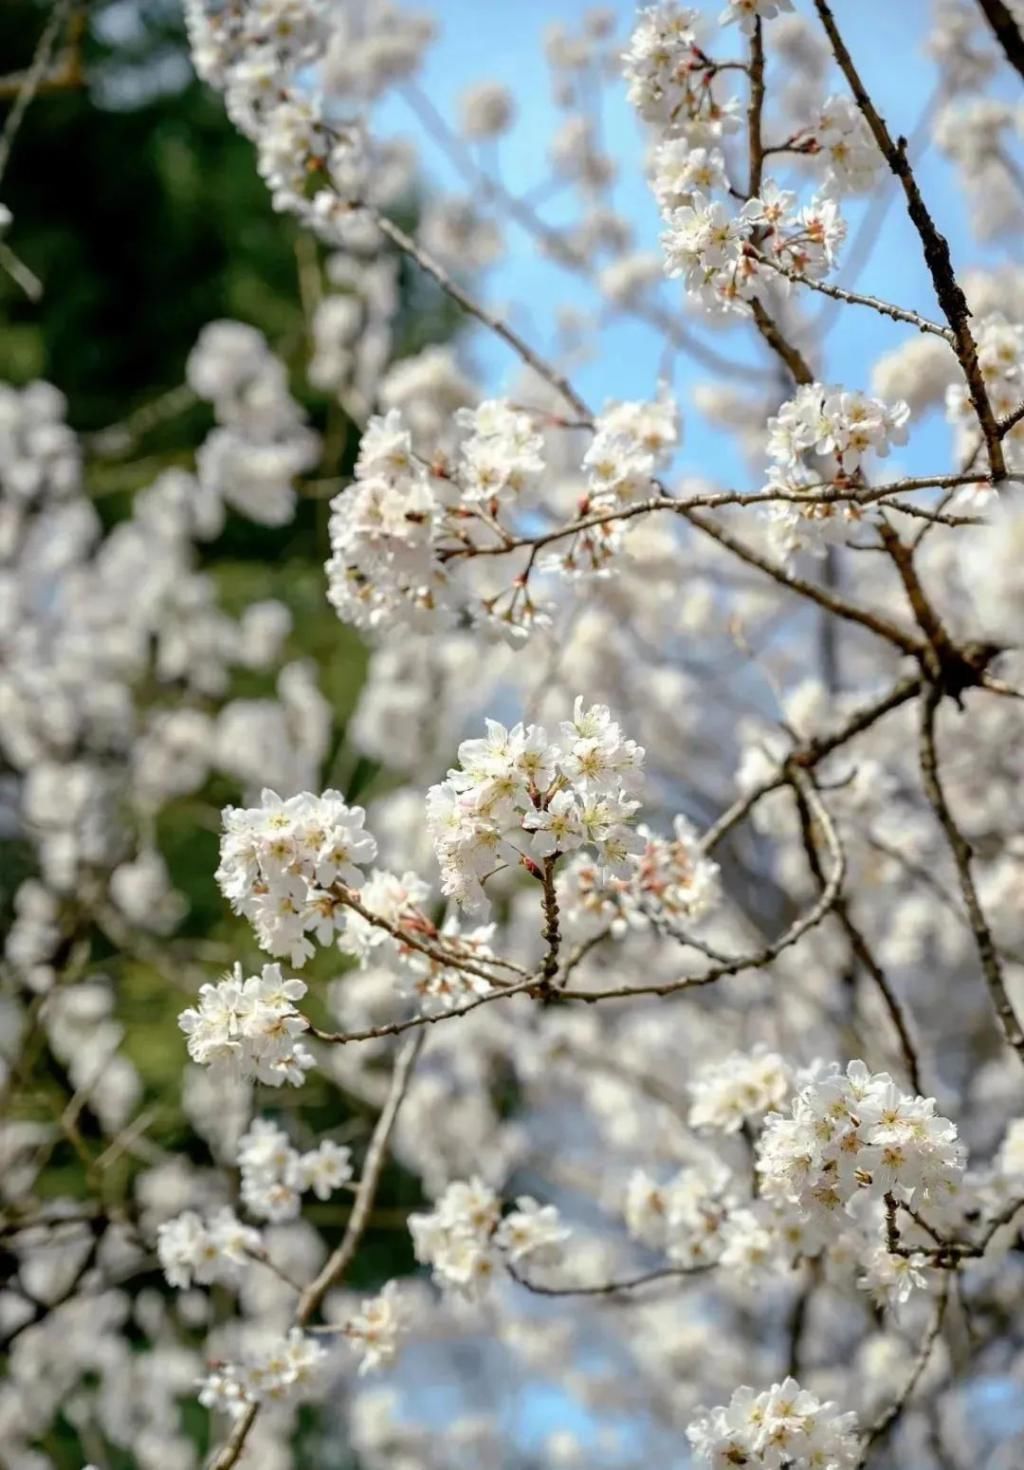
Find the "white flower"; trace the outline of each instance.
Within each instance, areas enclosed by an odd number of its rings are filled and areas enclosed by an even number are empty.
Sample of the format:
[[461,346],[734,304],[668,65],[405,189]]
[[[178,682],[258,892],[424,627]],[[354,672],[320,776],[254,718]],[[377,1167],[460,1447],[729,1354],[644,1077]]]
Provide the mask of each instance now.
[[264,789],[259,809],[225,808],[217,881],[235,911],[250,919],[262,947],[273,955],[288,955],[297,969],[315,950],[307,935],[313,931],[321,944],[329,942],[346,924],[346,909],[337,888],[358,888],[363,880],[362,868],[376,856],[376,842],[363,828],[365,813],[361,807],[349,807],[337,791],[328,790],[318,797],[308,792],[283,800],[272,791]]
[[783,1465],[795,1470],[844,1470],[859,1463],[861,1444],[855,1415],[839,1413],[835,1403],[823,1402],[790,1377],[760,1393],[748,1387],[736,1389],[728,1405],[699,1410],[686,1431],[698,1462],[720,1470],[746,1465],[774,1470]]
[[826,187],[829,192],[858,194],[869,191],[874,185],[883,166],[882,156],[865,119],[854,100],[845,96],[834,96],[827,99],[813,132],[827,166]]
[[192,1210],[160,1224],[157,1233],[157,1253],[166,1278],[171,1286],[186,1289],[194,1282],[204,1285],[216,1283],[237,1284],[239,1267],[251,1254],[261,1249],[261,1239],[258,1231],[241,1223],[230,1209],[224,1208],[206,1223]]
[[[844,1212],[857,1212],[864,1197],[879,1202],[888,1194],[914,1202],[916,1208],[941,1212],[958,1189],[964,1167],[964,1152],[952,1121],[935,1115],[935,1101],[902,1093],[886,1073],[870,1074],[863,1062],[854,1061],[843,1074],[834,1064],[799,1090],[787,1115],[769,1114],[759,1141],[757,1166],[764,1196],[785,1201],[798,1208],[824,1245],[836,1230]],[[876,1214],[867,1226],[877,1235],[884,1228],[884,1220]]]
[[327,1351],[314,1338],[305,1336],[299,1328],[292,1328],[284,1339],[267,1350],[240,1363],[225,1363],[210,1372],[203,1380],[199,1397],[200,1403],[239,1418],[254,1404],[270,1399],[307,1398],[314,1391]]
[[311,1190],[321,1202],[327,1200],[332,1193],[352,1178],[351,1150],[329,1139],[323,1139],[316,1148],[301,1155],[298,1166],[298,1179],[303,1190]]
[[778,14],[792,12],[793,8],[793,0],[728,0],[727,8],[720,14],[719,23],[724,26],[736,22],[746,34],[753,34],[756,21],[774,19]]
[[585,710],[581,698],[576,698],[574,720],[562,723],[560,744],[554,745],[541,727],[516,725],[512,730],[488,720],[486,738],[464,741],[459,748],[460,767],[449,771],[447,781],[430,789],[427,798],[427,822],[441,869],[443,891],[468,909],[486,910],[488,901],[482,883],[495,868],[525,858],[519,843],[527,842],[534,855],[546,860],[585,844],[594,848],[602,865],[617,873],[625,867],[630,853],[644,846],[630,826],[639,803],[627,796],[642,782],[643,749],[624,737],[604,705]]
[[689,1086],[692,1099],[689,1121],[691,1127],[732,1133],[738,1131],[748,1119],[757,1118],[783,1103],[790,1086],[790,1072],[783,1058],[761,1047],[750,1054],[735,1053],[721,1061],[704,1065]]
[[673,0],[663,0],[641,10],[627,50],[623,55],[624,73],[628,83],[628,99],[644,119],[650,122],[665,123],[696,109],[685,63],[692,57],[697,40],[700,17],[697,9],[680,5]]
[[410,1215],[409,1225],[417,1260],[430,1265],[438,1284],[472,1300],[478,1300],[493,1279],[498,1263],[492,1240],[500,1217],[500,1203],[495,1193],[478,1178],[467,1183],[457,1182],[449,1185],[432,1213]]
[[255,1080],[274,1086],[301,1084],[305,1072],[314,1065],[314,1059],[298,1038],[308,1027],[308,1021],[296,1011],[293,1003],[304,995],[307,987],[297,979],[285,979],[278,964],[263,965],[261,976],[244,978],[238,963],[231,974],[220,982],[201,986],[199,1008],[189,1008],[179,1015],[179,1026],[188,1038],[188,1051],[193,1061],[235,1077]]
[[541,1206],[535,1199],[525,1196],[516,1200],[516,1209],[503,1218],[494,1236],[495,1243],[514,1264],[526,1260],[539,1265],[554,1265],[561,1259],[563,1246],[571,1234],[563,1225],[557,1208],[552,1205]]
[[398,1281],[390,1281],[376,1297],[364,1299],[358,1312],[348,1319],[342,1331],[359,1357],[358,1373],[362,1375],[390,1364],[397,1354],[399,1338],[407,1322]]

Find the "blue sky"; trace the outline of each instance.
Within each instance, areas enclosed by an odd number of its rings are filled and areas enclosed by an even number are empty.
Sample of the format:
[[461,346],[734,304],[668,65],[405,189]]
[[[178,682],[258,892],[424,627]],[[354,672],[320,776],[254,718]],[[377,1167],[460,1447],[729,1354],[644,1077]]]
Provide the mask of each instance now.
[[[507,83],[520,99],[520,118],[512,134],[500,142],[500,164],[504,184],[514,193],[526,193],[548,175],[544,156],[555,119],[542,41],[545,28],[554,21],[576,29],[589,5],[578,0],[434,0],[441,33],[429,54],[422,86],[449,120],[456,118],[458,97],[470,83],[487,78]],[[923,51],[931,14],[931,0],[840,0],[835,9],[856,60],[893,133],[913,134],[932,96],[937,73]],[[505,259],[489,272],[486,294],[532,343],[545,350],[552,346],[554,313],[561,305],[593,305],[593,297],[582,283],[542,259],[526,235],[513,229]],[[612,397],[649,397],[659,374],[660,343],[650,328],[622,318],[604,330],[600,355],[573,372],[574,381],[593,405]],[[891,200],[879,242],[855,286],[934,316],[938,313],[916,237],[895,184],[887,186]],[[637,247],[656,250],[659,224],[641,169],[643,142],[621,85],[610,86],[602,123],[621,166],[614,202],[635,226]],[[857,308],[842,308],[827,341],[825,377],[849,387],[868,387],[872,360],[914,331]],[[1004,248],[981,247],[970,235],[962,196],[949,164],[929,145],[918,158],[918,174],[931,210],[949,239],[957,265],[966,268],[1005,259]],[[723,478],[750,477],[721,435],[702,422],[688,402],[692,386],[708,372],[683,358],[677,359],[672,380],[686,415],[686,447],[680,463],[685,470]],[[393,101],[382,115],[387,130],[416,137],[430,176],[445,190],[462,192],[456,174],[427,139],[404,102]],[[937,415],[916,428],[911,444],[901,452],[900,466],[916,472],[947,468],[950,434]],[[745,326],[723,331],[684,314],[679,286],[667,282],[663,301],[734,358],[760,354]],[[512,363],[505,347],[476,333],[470,349],[490,388],[498,392]],[[637,8],[623,0],[613,6],[622,36],[627,35]],[[743,39],[734,26],[722,33],[721,55],[736,55]],[[852,240],[866,202],[852,201],[844,205]],[[540,210],[556,227],[566,216],[558,198]],[[713,0],[703,8],[714,18],[719,6]],[[808,12],[808,0],[796,0]]]

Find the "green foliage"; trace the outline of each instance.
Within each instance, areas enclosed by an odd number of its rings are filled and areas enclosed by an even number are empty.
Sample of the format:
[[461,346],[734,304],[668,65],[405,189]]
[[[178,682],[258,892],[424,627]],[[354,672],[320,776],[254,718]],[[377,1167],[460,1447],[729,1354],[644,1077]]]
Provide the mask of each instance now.
[[[29,109],[13,150],[1,195],[15,216],[11,244],[45,286],[42,302],[33,305],[6,279],[0,304],[10,324],[0,340],[0,377],[17,381],[41,374],[68,394],[76,428],[97,429],[181,381],[184,359],[203,323],[216,317],[236,316],[260,326],[276,344],[303,331],[295,284],[295,230],[274,213],[253,165],[251,146],[226,121],[220,101],[192,78],[172,91],[160,90],[162,81],[188,77],[180,29],[180,7],[147,0],[135,6],[94,5],[81,47],[82,86],[43,92]],[[9,0],[0,9],[0,54],[15,65],[28,61],[42,25],[42,9],[28,0]]]

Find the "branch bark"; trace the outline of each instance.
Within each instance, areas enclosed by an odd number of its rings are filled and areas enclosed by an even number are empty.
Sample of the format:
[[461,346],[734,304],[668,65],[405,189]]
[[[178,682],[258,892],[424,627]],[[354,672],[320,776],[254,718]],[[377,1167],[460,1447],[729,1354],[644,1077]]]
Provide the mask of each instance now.
[[1006,468],[999,428],[979,364],[977,346],[969,325],[970,309],[954,271],[948,243],[937,227],[925,203],[909,161],[906,138],[894,140],[871,98],[840,33],[828,0],[814,0],[815,7],[827,34],[836,60],[881,152],[904,192],[908,214],[918,234],[937,299],[953,333],[956,350],[987,449],[993,480],[1006,478]]
[[972,869],[972,849],[953,816],[941,780],[936,738],[936,715],[943,696],[942,686],[936,683],[928,686],[922,699],[919,751],[923,788],[943,831],[957,870],[962,895],[984,975],[1004,1039],[1024,1065],[1024,1031],[1006,990],[1001,961],[975,886]]
[[1004,53],[1009,64],[1024,78],[1024,38],[1010,9],[1002,0],[977,0],[978,5]]

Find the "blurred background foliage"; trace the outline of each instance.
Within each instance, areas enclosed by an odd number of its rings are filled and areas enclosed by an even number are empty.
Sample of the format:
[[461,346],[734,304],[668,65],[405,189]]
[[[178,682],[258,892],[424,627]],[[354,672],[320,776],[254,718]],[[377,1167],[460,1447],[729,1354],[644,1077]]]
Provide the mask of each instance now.
[[[18,385],[43,377],[66,393],[71,424],[85,436],[87,485],[107,526],[129,513],[133,493],[169,465],[188,466],[213,419],[179,392],[186,358],[204,323],[229,316],[258,326],[289,367],[293,389],[324,439],[317,479],[335,480],[351,470],[359,434],[336,403],[311,390],[302,375],[309,344],[309,309],[322,278],[320,247],[273,210],[247,141],[227,121],[221,104],[191,74],[179,0],[95,0],[73,8],[50,74],[21,123],[0,192],[14,219],[9,242],[45,289],[36,303],[0,271],[0,379]],[[157,839],[190,912],[178,936],[135,949],[94,928],[76,938],[72,966],[79,978],[102,974],[114,983],[127,1052],[143,1079],[144,1146],[127,1148],[103,1168],[102,1193],[107,1202],[130,1207],[133,1175],[163,1149],[209,1163],[206,1144],[191,1130],[179,1098],[185,1050],[176,1015],[194,999],[196,948],[214,979],[216,955],[256,970],[262,961],[247,925],[232,918],[214,882],[220,807],[243,794],[221,776],[196,796],[171,804],[160,816]],[[311,482],[292,525],[274,531],[230,515],[222,536],[199,551],[229,613],[268,596],[286,603],[294,619],[286,656],[314,660],[335,721],[323,785],[338,785],[355,800],[389,779],[346,748],[345,729],[365,673],[365,650],[326,603],[327,495]],[[87,1197],[96,1193],[95,1159],[106,1146],[86,1099],[72,1100],[69,1080],[38,1027],[27,1038],[7,1105],[17,1117],[64,1122],[40,1185],[42,1194]],[[359,1142],[371,1123],[361,1105],[315,1074],[300,1098],[268,1092],[257,1104],[273,1114],[287,1108],[297,1143],[326,1131]],[[418,1197],[416,1183],[393,1172],[381,1194],[381,1230],[371,1231],[351,1284],[377,1282],[412,1266],[406,1230],[394,1228]],[[0,129],[15,99],[20,72],[29,65],[51,6],[32,0],[1,0],[0,16]],[[405,273],[396,336],[399,357],[451,336],[455,325],[449,305],[431,286]],[[167,397],[173,407],[122,454],[96,454],[96,433]],[[13,894],[30,869],[28,848],[0,837],[0,925],[9,921]],[[309,967],[313,1019],[321,1019],[323,982],[342,967],[323,951]],[[242,671],[228,693],[247,698],[273,694],[273,676]],[[347,1206],[332,1202],[311,1211],[330,1244],[342,1228]],[[157,689],[156,703],[173,706],[180,692]],[[131,588],[125,588],[125,617],[131,618]],[[142,1284],[163,1287],[155,1269]]]

